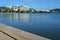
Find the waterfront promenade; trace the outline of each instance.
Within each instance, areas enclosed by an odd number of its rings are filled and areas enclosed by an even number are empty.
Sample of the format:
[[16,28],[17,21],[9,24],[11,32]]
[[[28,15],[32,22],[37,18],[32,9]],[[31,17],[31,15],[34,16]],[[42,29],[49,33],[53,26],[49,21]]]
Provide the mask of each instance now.
[[10,26],[8,26],[4,24],[0,24],[0,40],[50,40],[50,39],[40,36],[34,34],[21,30],[14,28]]

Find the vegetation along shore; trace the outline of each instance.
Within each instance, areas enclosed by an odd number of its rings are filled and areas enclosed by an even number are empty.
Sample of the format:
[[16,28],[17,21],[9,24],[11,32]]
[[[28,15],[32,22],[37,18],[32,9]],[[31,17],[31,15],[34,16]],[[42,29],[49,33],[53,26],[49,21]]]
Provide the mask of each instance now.
[[10,12],[15,13],[60,13],[60,9],[59,8],[48,10],[38,10],[31,8],[30,8],[27,6],[0,6],[0,13],[6,13]]

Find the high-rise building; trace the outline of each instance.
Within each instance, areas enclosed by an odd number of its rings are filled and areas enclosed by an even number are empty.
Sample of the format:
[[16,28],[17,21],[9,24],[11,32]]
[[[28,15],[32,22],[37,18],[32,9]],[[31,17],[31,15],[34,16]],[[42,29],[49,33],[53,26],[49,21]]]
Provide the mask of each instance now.
[[20,7],[21,12],[22,10],[27,11],[29,10],[29,7],[27,6],[24,6]]
[[11,8],[15,11],[18,11],[18,6],[14,6]]

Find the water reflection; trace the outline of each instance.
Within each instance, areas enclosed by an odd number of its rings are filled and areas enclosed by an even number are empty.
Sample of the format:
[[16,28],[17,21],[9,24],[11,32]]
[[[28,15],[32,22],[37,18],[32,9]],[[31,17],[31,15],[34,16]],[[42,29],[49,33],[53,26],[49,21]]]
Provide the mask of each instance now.
[[27,31],[38,35],[46,37],[53,40],[57,40],[60,39],[59,36],[60,38],[60,14],[42,14],[44,13],[37,14],[37,13],[35,14],[31,13],[31,14],[17,13],[7,13],[3,14],[4,13],[0,14],[0,23],[3,23],[9,25],[13,27]]
[[29,22],[29,14],[20,14],[20,19],[21,19],[25,22]]
[[21,20],[25,22],[28,22],[29,20],[29,14],[24,14],[18,13],[20,14],[17,13],[13,14],[9,13],[11,14],[1,14],[0,16],[2,17],[0,19],[13,21],[17,21],[17,23],[20,19]]

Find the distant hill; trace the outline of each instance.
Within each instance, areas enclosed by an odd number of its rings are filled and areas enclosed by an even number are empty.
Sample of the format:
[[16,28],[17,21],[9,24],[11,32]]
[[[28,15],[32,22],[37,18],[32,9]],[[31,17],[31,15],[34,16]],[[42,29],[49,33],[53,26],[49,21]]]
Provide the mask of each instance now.
[[60,9],[58,8],[50,10],[50,12],[60,12]]
[[1,10],[6,8],[7,7],[1,6],[0,9]]

